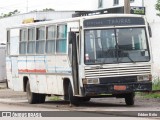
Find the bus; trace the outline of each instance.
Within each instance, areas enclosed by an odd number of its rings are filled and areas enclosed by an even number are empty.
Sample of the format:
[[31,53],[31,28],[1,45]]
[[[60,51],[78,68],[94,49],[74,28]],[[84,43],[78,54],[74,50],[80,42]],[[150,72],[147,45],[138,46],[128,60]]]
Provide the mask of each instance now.
[[44,103],[47,95],[53,95],[64,96],[64,100],[70,101],[71,104],[78,105],[82,102],[90,101],[91,98],[108,97],[124,98],[126,105],[134,105],[135,93],[136,92],[152,91],[152,56],[150,40],[151,34],[150,28],[144,16],[127,14],[101,14],[103,15],[84,16],[72,18],[39,22],[35,22],[26,24],[22,24],[18,26],[7,28],[7,55],[6,62],[8,86],[15,91],[22,91],[26,92],[29,104]]

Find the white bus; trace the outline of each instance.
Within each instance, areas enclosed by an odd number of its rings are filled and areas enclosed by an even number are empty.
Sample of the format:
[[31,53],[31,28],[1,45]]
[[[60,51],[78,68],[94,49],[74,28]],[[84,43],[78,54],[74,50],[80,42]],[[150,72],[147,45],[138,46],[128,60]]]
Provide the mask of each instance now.
[[149,42],[150,34],[150,30],[147,22],[144,16],[136,15],[112,14],[104,14],[102,15],[86,16],[66,19],[62,20],[56,20],[25,24],[7,29],[7,58],[6,58],[8,86],[15,91],[23,91],[27,93],[28,102],[32,104],[39,103],[44,103],[46,95],[63,95],[65,100],[69,100],[71,104],[75,104],[76,105],[83,101],[88,101],[92,98],[105,97],[125,98],[126,105],[134,105],[134,93],[138,91],[151,91],[152,87],[152,80],[151,70],[152,58],[150,40]]

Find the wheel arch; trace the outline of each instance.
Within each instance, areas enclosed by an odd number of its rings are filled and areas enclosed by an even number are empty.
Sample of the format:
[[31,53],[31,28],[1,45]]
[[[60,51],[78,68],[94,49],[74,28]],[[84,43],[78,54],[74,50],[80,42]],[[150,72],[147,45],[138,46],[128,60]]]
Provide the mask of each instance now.
[[63,84],[64,98],[65,100],[69,100],[68,89],[70,82],[72,84],[70,79],[68,78],[63,78]]
[[29,80],[30,79],[26,76],[24,76],[23,79],[23,91],[26,92],[26,87],[27,83]]

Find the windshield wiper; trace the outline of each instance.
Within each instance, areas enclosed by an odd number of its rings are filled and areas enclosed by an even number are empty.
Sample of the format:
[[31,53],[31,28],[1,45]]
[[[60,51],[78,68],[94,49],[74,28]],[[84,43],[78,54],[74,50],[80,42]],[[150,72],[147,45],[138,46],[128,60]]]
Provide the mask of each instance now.
[[[128,57],[129,58],[131,62],[136,63],[129,55],[128,53],[125,53],[123,49],[119,49],[118,47],[117,51],[118,49],[118,58],[121,57],[120,55],[119,57],[119,52],[119,51],[123,53],[120,53],[120,54],[124,55],[123,54],[125,54],[124,56],[124,58],[126,54],[126,57]],[[119,61],[119,60],[118,59],[118,61]],[[123,57],[123,56],[122,56],[122,57]]]
[[127,56],[133,63],[136,63],[129,55],[128,53]]

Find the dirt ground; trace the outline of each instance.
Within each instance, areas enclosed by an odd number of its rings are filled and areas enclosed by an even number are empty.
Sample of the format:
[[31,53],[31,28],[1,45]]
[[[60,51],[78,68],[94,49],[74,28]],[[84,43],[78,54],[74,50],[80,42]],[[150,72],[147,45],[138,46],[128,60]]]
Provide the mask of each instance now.
[[[84,111],[97,110],[101,111],[112,110],[117,110],[132,111],[143,110],[148,111],[146,110],[153,111],[160,111],[160,98],[151,99],[147,99],[140,96],[136,96],[135,99],[135,105],[132,107],[130,107],[126,106],[124,99],[108,98],[92,98],[90,102],[83,103],[78,107],[69,107],[69,102],[61,101],[52,101],[48,100],[51,98],[47,98],[46,102],[43,104],[33,105],[31,106],[40,107],[51,108],[55,108],[63,110],[80,110]],[[15,104],[15,102],[18,106],[18,104],[23,105],[30,106],[27,102],[26,93],[24,92],[16,92],[10,89],[5,88],[5,84],[0,83],[0,103],[4,103]]]

